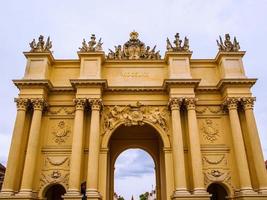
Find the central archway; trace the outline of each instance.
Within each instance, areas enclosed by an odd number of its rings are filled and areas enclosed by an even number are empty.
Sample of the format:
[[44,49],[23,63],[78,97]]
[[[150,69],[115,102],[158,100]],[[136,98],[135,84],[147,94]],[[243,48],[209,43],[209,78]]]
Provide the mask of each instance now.
[[121,125],[117,128],[115,130],[112,134],[109,140],[108,147],[109,151],[108,156],[108,172],[107,188],[109,200],[113,199],[114,191],[114,168],[117,157],[124,151],[131,148],[137,148],[142,149],[149,153],[153,159],[155,164],[156,186],[156,193],[159,200],[166,199],[166,187],[165,164],[165,160],[163,151],[164,147],[163,141],[160,135],[156,129],[146,123],[145,125],[139,126],[127,126]]

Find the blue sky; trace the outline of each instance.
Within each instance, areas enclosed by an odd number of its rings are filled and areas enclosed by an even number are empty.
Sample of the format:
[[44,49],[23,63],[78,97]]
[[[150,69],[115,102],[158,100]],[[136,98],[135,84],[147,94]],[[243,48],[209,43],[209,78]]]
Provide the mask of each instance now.
[[259,79],[252,91],[257,98],[255,112],[265,158],[267,158],[267,106],[266,102],[267,96],[267,64],[266,53],[267,41],[266,37],[267,33],[267,0],[134,0],[97,0],[93,1],[79,0],[74,1],[68,0],[48,0],[44,1],[30,0],[9,0],[0,2],[0,36],[1,40],[0,51],[1,64],[0,69],[2,76],[0,82],[0,123],[0,162],[6,164],[14,121],[16,114],[16,107],[13,101],[18,92],[11,80],[22,78],[25,68],[26,60],[21,52],[29,50],[28,44],[33,38],[37,38],[40,34],[50,35],[53,42],[53,49],[55,58],[77,58],[77,51],[83,38],[89,38],[91,33],[95,33],[97,37],[102,37],[105,51],[115,45],[124,43],[128,38],[129,32],[134,29],[139,32],[142,41],[151,46],[156,44],[162,55],[164,54],[166,37],[172,37],[176,32],[180,32],[182,36],[188,36],[190,40],[190,46],[193,51],[193,58],[214,58],[217,52],[216,40],[218,36],[229,32],[232,36],[236,35],[242,50],[248,51],[243,60],[247,76],[253,78],[255,77]]

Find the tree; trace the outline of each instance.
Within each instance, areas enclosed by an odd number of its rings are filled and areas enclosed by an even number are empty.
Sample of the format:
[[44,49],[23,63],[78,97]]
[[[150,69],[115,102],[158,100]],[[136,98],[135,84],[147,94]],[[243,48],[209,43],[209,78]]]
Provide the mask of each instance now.
[[139,196],[140,200],[147,200],[149,195],[149,193],[147,192],[143,194],[142,194]]

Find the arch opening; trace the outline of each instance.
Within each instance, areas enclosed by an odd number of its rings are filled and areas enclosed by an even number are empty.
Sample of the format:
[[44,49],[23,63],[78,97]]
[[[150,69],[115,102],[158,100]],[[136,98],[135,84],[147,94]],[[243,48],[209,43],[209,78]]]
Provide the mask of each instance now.
[[207,189],[208,193],[211,194],[210,200],[226,200],[228,195],[227,190],[226,192],[225,186],[224,188],[221,184],[217,183],[212,183],[212,185],[211,183]]
[[63,197],[62,197],[66,192],[65,188],[60,184],[55,184],[48,186],[47,190],[45,192],[44,196],[46,200],[63,200]]
[[[150,164],[152,164],[154,168],[153,172],[150,178],[154,175],[154,182],[151,182],[149,189],[145,192],[152,193],[154,189],[154,195],[158,200],[165,199],[166,194],[165,185],[165,161],[163,149],[164,146],[162,138],[155,128],[147,124],[141,126],[126,126],[122,125],[115,129],[111,136],[109,140],[108,149],[109,149],[108,156],[108,184],[107,188],[109,199],[114,199],[114,195],[117,186],[115,182],[116,175],[124,172],[116,165],[116,161],[119,160],[121,155],[130,150],[133,150],[143,152],[143,156],[150,158]],[[146,163],[142,163],[138,162],[137,165],[139,165],[140,169],[147,170],[151,171],[151,167],[147,168]],[[138,186],[138,183],[135,184]],[[134,196],[138,197],[139,200],[139,196]]]

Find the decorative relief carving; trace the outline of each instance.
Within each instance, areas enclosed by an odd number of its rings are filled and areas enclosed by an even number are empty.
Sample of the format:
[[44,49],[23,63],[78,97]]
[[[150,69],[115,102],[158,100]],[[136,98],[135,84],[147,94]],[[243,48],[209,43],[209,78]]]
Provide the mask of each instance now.
[[75,110],[74,108],[63,107],[57,108],[59,109],[54,109],[50,107],[48,112],[51,114],[55,115],[62,114],[67,114],[69,115],[74,114]]
[[[67,162],[68,160],[69,162],[69,158],[67,157],[48,157],[46,158],[46,162],[47,162],[54,166],[60,166]],[[68,165],[69,167],[69,163],[68,161]]]
[[196,108],[196,112],[199,114],[204,114],[208,113],[213,114],[217,114],[224,113],[222,107],[223,106],[197,106]]
[[102,107],[103,106],[102,99],[98,98],[94,99],[90,99],[88,100],[90,105],[91,105],[91,109],[94,110],[100,110]]
[[238,43],[235,36],[233,42],[231,42],[231,39],[229,34],[225,34],[225,38],[224,43],[221,37],[220,35],[219,38],[220,41],[216,40],[217,42],[218,48],[219,46],[219,51],[232,52],[236,52],[240,50],[240,48],[239,41]]
[[240,102],[240,98],[238,97],[230,97],[226,98],[226,99],[223,104],[223,105],[229,109],[229,110],[232,109],[237,109],[238,103]]
[[186,106],[188,110],[194,110],[196,108],[196,104],[197,98],[192,98],[194,97],[190,98],[184,98],[184,101]]
[[40,35],[38,40],[37,45],[35,39],[32,39],[34,40],[30,43],[29,44],[31,48],[30,52],[42,52],[40,53],[47,52],[51,52],[50,50],[52,47],[52,41],[51,43],[50,38],[49,36],[46,42],[44,40],[44,36]]
[[205,181],[205,185],[207,186],[211,183],[216,182],[220,182],[224,183],[229,186],[233,189],[234,188],[232,184],[231,174],[230,171],[223,171],[216,169],[211,169],[213,170],[209,170],[204,173]]
[[30,99],[30,101],[32,105],[35,110],[42,110],[47,107],[48,107],[48,105],[43,98],[34,98]]
[[82,109],[83,110],[85,106],[86,102],[86,99],[84,98],[78,98],[74,99],[74,100],[76,111],[78,109]]
[[[51,172],[52,171],[43,172],[41,173],[40,182],[40,189],[49,184],[54,183],[60,183],[66,186],[67,189],[68,187],[69,177],[69,173],[64,172],[59,170],[54,170]],[[49,173],[50,172],[52,173]]]
[[95,34],[91,34],[91,39],[88,43],[88,45],[85,39],[83,39],[82,46],[80,49],[79,47],[80,51],[81,52],[91,52],[102,51],[102,44],[103,44],[101,40],[101,37],[97,43],[96,40]]
[[65,142],[69,136],[70,132],[70,128],[68,124],[66,124],[66,122],[62,120],[57,124],[57,127],[54,127],[54,131],[52,132],[54,136],[54,141],[59,144],[65,143]]
[[167,51],[182,52],[190,52],[189,47],[189,40],[186,36],[184,39],[184,44],[182,45],[183,40],[180,40],[180,36],[179,33],[176,33],[175,37],[175,41],[174,39],[173,43],[175,46],[172,45],[168,37],[167,40]]
[[216,156],[217,158],[211,158],[208,156],[203,156],[202,160],[204,161],[202,162],[205,162],[211,165],[217,165],[221,163],[227,159],[225,159],[225,155],[225,154],[218,157],[217,156],[216,154]]
[[202,125],[201,129],[203,134],[202,134],[204,138],[205,139],[212,143],[216,141],[217,140],[219,136],[219,132],[218,125],[214,123],[213,122],[212,120],[208,118],[209,119],[205,119],[205,121]]
[[130,33],[130,38],[123,46],[123,48],[121,45],[115,46],[115,51],[111,51],[113,50],[109,49],[110,52],[108,54],[107,59],[120,60],[127,59],[131,60],[142,59],[155,59],[153,60],[160,59],[161,57],[158,50],[156,53],[156,45],[154,46],[152,50],[151,50],[149,46],[147,46],[142,42],[138,39],[139,34],[136,32],[134,31]]
[[172,109],[170,110],[178,109],[179,110],[183,102],[183,98],[170,98],[169,101],[168,106]]
[[104,123],[104,133],[105,133],[115,128],[117,124],[122,122],[126,126],[140,125],[144,125],[146,120],[152,123],[160,126],[163,130],[168,131],[168,126],[167,122],[168,122],[167,118],[169,115],[168,111],[166,107],[146,106],[143,105],[139,102],[137,102],[136,105],[118,106],[105,106],[104,111],[103,119]]

